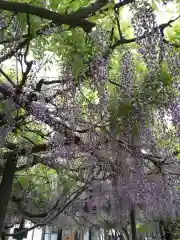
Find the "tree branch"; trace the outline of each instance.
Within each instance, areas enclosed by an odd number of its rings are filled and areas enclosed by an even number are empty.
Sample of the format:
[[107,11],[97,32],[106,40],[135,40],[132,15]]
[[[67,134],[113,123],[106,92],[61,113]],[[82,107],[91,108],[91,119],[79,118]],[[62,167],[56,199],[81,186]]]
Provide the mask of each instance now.
[[[121,39],[115,42],[104,54],[104,58],[107,58],[109,54],[111,54],[116,47],[120,45],[132,43],[136,42],[137,38],[132,38],[130,39]],[[163,37],[164,37],[164,33],[163,32],[165,28],[171,25],[171,23],[175,22],[176,20],[180,18],[180,15],[174,19],[171,20],[166,23],[159,25],[157,28],[153,29],[153,31],[158,29],[160,30]],[[175,43],[171,43],[165,39],[163,39],[164,42],[178,48],[179,46],[180,48],[180,45]],[[147,35],[143,35],[139,37],[138,40],[141,40],[148,36]],[[148,34],[150,35],[153,33],[151,32]]]
[[180,18],[180,15],[178,16],[174,19],[169,20],[168,22],[160,25],[159,28],[162,32],[166,27],[171,26],[171,23],[173,23]]
[[42,79],[41,80],[40,79],[36,85],[36,87],[35,91],[40,92],[41,92],[42,85],[48,85],[60,83],[58,84],[67,83],[68,83],[68,81],[60,80],[44,81],[46,80]]
[[[73,193],[70,195],[74,194],[75,195],[71,198],[67,199],[67,201],[62,205],[64,206],[60,206],[57,208],[59,200],[58,199],[55,205],[51,210],[40,223],[38,223],[33,226],[29,228],[16,233],[11,234],[9,233],[4,233],[5,236],[18,236],[19,234],[27,232],[36,228],[40,226],[42,226],[46,225],[51,221],[52,221],[66,209],[74,200],[75,199],[87,189],[87,185],[84,185]],[[49,216],[50,218],[50,220],[46,221]],[[55,211],[56,209],[57,213],[53,214]]]
[[0,72],[8,81],[12,86],[16,88],[16,85],[6,73],[0,68]]
[[41,163],[40,158],[39,158],[36,156],[35,155],[32,161],[32,162],[29,163],[29,162],[25,164],[23,164],[19,166],[17,166],[16,171],[19,171],[27,169],[32,167],[38,164],[39,163]]
[[[81,27],[86,32],[90,32],[91,30],[95,25],[95,24],[84,19],[81,19],[83,15],[83,18],[88,17],[88,16],[92,7],[92,11],[95,11],[93,5],[90,9],[90,6],[87,7],[68,15],[62,14],[40,7],[35,6],[25,3],[14,2],[6,1],[0,1],[0,9],[13,12],[29,14],[37,16],[43,19],[45,19],[50,20],[54,22],[58,22],[60,24],[64,24],[69,25],[72,27]],[[87,8],[87,12],[85,15],[86,10]]]
[[[134,2],[136,0],[125,0],[123,1],[119,1],[119,3],[114,4],[114,9],[118,9],[126,5]],[[109,7],[108,7],[106,8],[105,8],[99,11],[100,14],[104,13],[102,12],[107,12],[109,9]]]
[[[10,58],[15,55],[15,53],[19,52],[17,51],[23,48],[27,43],[29,41],[29,37],[28,39],[26,39],[22,41],[18,44],[16,48],[12,49],[11,51],[4,55],[5,56],[0,57],[0,63],[1,63],[6,60]],[[1,4],[1,0],[0,2]]]
[[176,48],[180,48],[180,43],[172,43],[166,40],[166,39],[162,40],[167,44],[171,46]]
[[[99,13],[101,13],[108,10],[108,7],[102,10],[100,9],[108,3],[108,1],[104,0],[97,0],[97,1],[89,6],[81,8],[75,12],[70,14],[72,16],[80,18],[85,18],[89,16],[90,15],[95,15],[99,9]],[[58,22],[55,23],[53,20],[50,23],[44,26],[40,29],[36,31],[36,35],[43,35],[43,32],[47,29],[54,27],[54,25],[58,26],[62,24]],[[11,43],[9,42],[18,41],[22,39],[20,38],[24,38],[24,39],[29,37],[34,38],[34,36],[30,34],[24,34],[24,35],[15,39],[9,39],[1,41],[0,44]],[[126,5],[127,4],[131,3],[135,0],[124,0],[126,1],[122,1],[119,3],[115,4],[114,9],[116,8],[117,9]]]
[[96,2],[91,4],[92,5],[86,6],[88,7],[83,7],[73,13],[69,14],[72,16],[70,17],[76,18],[80,18],[80,19],[89,17],[89,16],[94,14],[103,7],[108,4],[109,0],[96,0]]
[[26,44],[26,47],[24,55],[24,61],[26,65],[26,69],[22,74],[22,78],[21,82],[19,86],[19,89],[23,89],[22,88],[25,84],[27,80],[28,75],[32,67],[33,63],[33,61],[27,61],[27,57],[29,49],[30,39],[29,40]]
[[32,218],[40,218],[45,217],[47,216],[49,212],[43,211],[45,212],[37,213],[32,213],[24,209],[23,208],[21,204],[21,200],[23,200],[15,197],[15,196],[12,196],[11,201],[12,201],[17,204],[17,206],[19,210],[25,217]]

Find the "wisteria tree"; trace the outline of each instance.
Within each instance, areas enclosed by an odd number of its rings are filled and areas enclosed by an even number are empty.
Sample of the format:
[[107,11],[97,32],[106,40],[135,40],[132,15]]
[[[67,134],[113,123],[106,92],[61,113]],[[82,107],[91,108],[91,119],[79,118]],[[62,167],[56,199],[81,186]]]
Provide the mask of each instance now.
[[[49,224],[63,223],[67,226],[105,226],[109,229],[115,229],[127,239],[138,240],[137,227],[139,223],[149,223],[156,222],[157,233],[163,239],[173,239],[179,216],[179,177],[180,173],[179,158],[180,149],[179,140],[180,121],[179,88],[180,65],[179,58],[179,21],[180,15],[178,1],[146,1],[136,0],[112,1],[104,0],[90,1],[68,0],[61,2],[54,0],[41,2],[35,1],[0,1],[0,42],[1,46],[0,91],[1,95],[0,116],[1,181],[0,188],[0,233],[7,235],[4,227],[12,221],[12,225],[21,219],[29,219],[35,224],[33,228]],[[50,78],[40,77],[39,71],[49,66]],[[58,65],[59,76],[51,70],[53,64]],[[158,15],[164,15],[159,22]]]

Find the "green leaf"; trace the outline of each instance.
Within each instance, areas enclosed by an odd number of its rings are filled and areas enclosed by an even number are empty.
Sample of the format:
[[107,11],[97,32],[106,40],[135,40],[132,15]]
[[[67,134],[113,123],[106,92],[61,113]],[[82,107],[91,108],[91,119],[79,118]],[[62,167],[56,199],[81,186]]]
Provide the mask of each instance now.
[[57,0],[51,0],[49,1],[50,5],[49,5],[52,10],[57,10],[59,5],[60,4],[62,4]]
[[35,36],[38,29],[40,29],[41,25],[41,23],[42,23],[40,18],[35,16],[31,16],[30,19],[31,26],[30,30],[32,35]]
[[22,33],[24,32],[26,28],[27,20],[26,14],[18,13],[17,12],[16,18],[17,16],[18,25],[21,30],[21,34]]
[[151,230],[153,228],[148,224],[137,224],[136,227],[138,232],[143,233],[145,233]]

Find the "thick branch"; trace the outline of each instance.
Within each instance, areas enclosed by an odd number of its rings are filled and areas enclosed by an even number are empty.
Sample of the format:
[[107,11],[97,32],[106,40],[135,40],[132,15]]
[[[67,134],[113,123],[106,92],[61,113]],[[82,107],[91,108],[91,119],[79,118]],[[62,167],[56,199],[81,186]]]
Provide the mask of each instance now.
[[[105,11],[108,11],[109,7],[102,9],[101,8],[105,6],[108,2],[107,0],[97,0],[96,2],[86,7],[81,8],[75,12],[70,14],[72,17],[76,17],[80,19],[82,18],[86,18],[89,16],[96,14],[99,9],[99,13],[101,13]],[[14,41],[18,41],[22,38],[33,38],[35,35],[27,34],[24,35],[18,38],[14,39],[9,39],[1,41],[0,44],[8,43]],[[40,29],[36,31],[36,36],[37,35],[42,35],[45,30],[50,28],[53,27],[54,27],[54,22],[53,19],[50,23],[44,26]],[[120,2],[116,4],[115,4],[114,8],[117,9],[126,5],[127,4],[131,3],[135,0],[125,0]],[[56,22],[57,27],[58,26],[61,25],[61,24]]]
[[[0,9],[8,11],[22,13],[34,15],[40,17],[40,18],[50,20],[54,22],[58,22],[60,24],[65,24],[69,25],[73,27],[77,27],[78,26],[83,28],[85,32],[90,32],[93,26],[94,28],[95,24],[83,19],[79,19],[82,18],[81,14],[81,10],[77,10],[79,11],[73,13],[73,14],[66,15],[60,14],[56,12],[40,7],[38,7],[25,3],[14,2],[6,1],[0,1]],[[85,12],[85,8],[83,8],[82,11],[84,18],[89,15],[90,7],[88,10],[86,15]]]
[[42,86],[45,85],[57,84],[57,83],[61,84],[64,83],[68,83],[68,79],[67,81],[65,80],[58,80],[46,81],[43,79],[42,79],[36,84],[36,88],[35,91],[40,92],[41,92]]
[[[10,150],[14,152],[18,152],[18,154],[23,156],[27,154],[28,149],[26,148],[22,149],[18,149],[18,146],[16,144],[10,143],[8,142],[6,145],[6,147]],[[31,148],[29,153],[32,154],[39,153],[43,151],[47,151],[49,146],[45,144],[41,144],[37,145]],[[5,153],[4,156],[8,155],[10,153]],[[34,165],[37,160],[35,159],[34,159]]]
[[[87,189],[87,185],[84,185],[73,193],[71,194],[69,199],[57,208],[59,201],[58,199],[54,207],[56,208],[52,211],[54,212],[48,212],[48,214],[41,222],[36,224],[30,228],[23,230],[17,233],[12,234],[6,233],[3,234],[6,236],[16,236],[22,233],[27,232],[36,228],[40,226],[43,226],[52,221],[64,211],[75,199]],[[47,221],[47,218],[49,218],[51,219]],[[56,214],[55,212],[56,209]],[[52,214],[53,213],[55,214]]]
[[96,2],[91,4],[92,5],[86,6],[88,7],[83,7],[78,10],[70,15],[73,17],[78,18],[85,18],[89,17],[89,16],[94,14],[103,7],[107,4],[108,4],[109,0],[96,0]]
[[10,199],[15,203],[16,203],[19,210],[23,215],[29,218],[42,218],[47,216],[49,212],[33,213],[30,212],[25,210],[25,208],[24,210],[21,204],[21,199],[19,199],[14,196]]
[[4,222],[8,204],[11,193],[13,181],[16,169],[17,159],[17,158],[16,154],[12,153],[10,153],[7,158],[7,159],[3,173],[2,179],[0,187],[0,196],[1,194],[0,201],[0,236],[1,234],[4,226]]
[[134,207],[132,207],[132,209],[130,211],[130,218],[131,226],[132,240],[137,240],[137,236],[136,225],[136,216]]
[[[114,9],[118,9],[124,6],[134,2],[136,0],[125,0],[123,1],[119,1],[119,3],[114,4]],[[99,11],[99,13],[107,12],[109,10],[109,6],[106,7]]]
[[29,47],[30,39],[28,43],[27,41],[27,44],[24,56],[24,61],[26,65],[26,69],[24,73],[23,71],[22,77],[21,84],[20,82],[19,88],[22,89],[22,88],[25,84],[27,80],[28,75],[32,67],[33,63],[33,61],[27,61],[27,56],[29,49]]
[[[86,7],[80,9],[73,13],[69,15],[62,15],[56,12],[51,11],[43,8],[37,7],[24,3],[0,1],[0,9],[16,12],[30,14],[38,16],[45,19],[51,20],[51,23],[36,31],[37,36],[38,35],[42,35],[44,30],[50,26],[54,23],[59,24],[57,25],[65,24],[69,25],[72,27],[81,26],[86,32],[90,32],[92,28],[96,24],[80,18],[85,17],[83,18],[87,17],[91,14],[92,14],[107,3],[108,2],[103,0],[97,1],[96,1],[96,3]],[[11,51],[0,58],[0,63],[12,57],[18,50],[23,48],[29,41],[35,37],[36,36],[27,34],[22,37],[27,39],[23,40],[25,41],[20,42],[16,48],[11,50]],[[11,40],[6,41],[11,43]]]

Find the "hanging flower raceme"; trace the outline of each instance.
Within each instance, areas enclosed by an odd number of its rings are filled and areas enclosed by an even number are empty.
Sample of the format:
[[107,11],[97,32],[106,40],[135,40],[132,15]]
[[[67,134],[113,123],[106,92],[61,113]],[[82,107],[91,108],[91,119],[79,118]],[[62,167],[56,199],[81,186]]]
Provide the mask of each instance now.
[[120,84],[122,87],[122,93],[124,96],[125,97],[131,98],[133,97],[133,93],[135,85],[135,78],[134,65],[132,56],[131,52],[127,50],[127,51],[124,52],[121,60],[120,71],[121,72],[120,79]]
[[140,3],[138,2],[133,4],[133,8],[132,9],[134,13],[133,17],[132,22],[134,28],[134,32],[136,39],[136,41],[139,46],[139,51],[143,57],[147,66],[150,75],[150,79],[152,82],[152,77],[154,78],[157,71],[159,67],[159,62],[161,61],[161,57],[163,46],[163,42],[160,30],[156,22],[155,15],[151,6],[147,1],[144,1]]
[[108,66],[107,65],[107,60],[103,57],[99,55],[95,57],[90,65],[89,73],[90,79],[90,86],[93,90],[98,92],[99,103],[98,106],[99,110],[102,120],[107,118],[108,110],[107,111],[108,104],[108,100],[107,81],[108,81],[107,70]]

